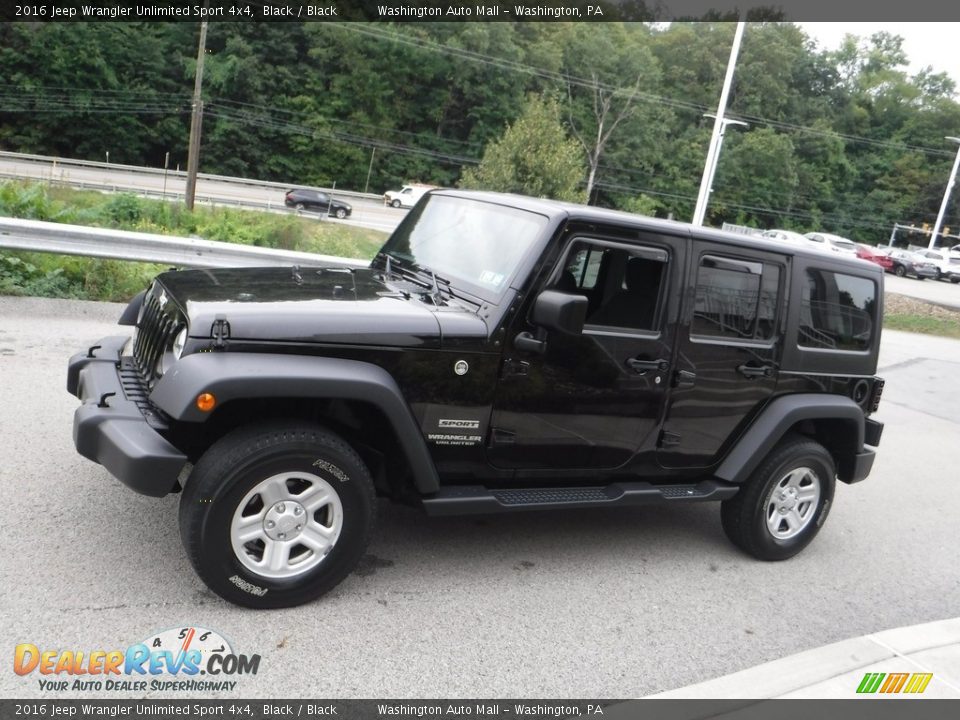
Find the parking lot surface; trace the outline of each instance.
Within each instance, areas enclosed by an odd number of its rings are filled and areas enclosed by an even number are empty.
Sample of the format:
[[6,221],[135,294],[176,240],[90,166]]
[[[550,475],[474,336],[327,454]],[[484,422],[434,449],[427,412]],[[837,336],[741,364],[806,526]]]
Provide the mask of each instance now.
[[[78,402],[64,390],[68,356],[103,336],[125,331],[114,324],[121,305],[0,297],[0,470],[2,553],[0,564],[0,644],[10,656],[16,643],[32,643],[43,649],[121,649],[169,628],[195,626],[217,630],[241,653],[262,655],[259,671],[225,694],[241,697],[638,697],[679,687],[856,635],[955,616],[960,603],[960,567],[956,562],[958,502],[956,439],[960,430],[960,342],[886,331],[879,372],[888,381],[878,418],[887,424],[873,475],[859,486],[838,485],[835,507],[813,545],[791,561],[764,564],[745,556],[728,543],[720,527],[717,504],[459,518],[427,518],[417,510],[381,504],[377,532],[360,569],[322,600],[300,608],[267,612],[239,609],[212,595],[194,574],[181,549],[176,522],[177,496],[155,499],[136,495],[76,453],[71,440],[72,414]],[[46,697],[35,674],[24,677],[0,672],[0,697]],[[118,692],[118,698],[152,694]]]

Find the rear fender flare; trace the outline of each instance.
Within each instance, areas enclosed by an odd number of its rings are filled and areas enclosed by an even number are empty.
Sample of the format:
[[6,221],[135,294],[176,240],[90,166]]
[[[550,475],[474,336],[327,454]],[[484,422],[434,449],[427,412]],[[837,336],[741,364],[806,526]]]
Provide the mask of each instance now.
[[823,420],[840,421],[847,430],[846,437],[834,443],[832,449],[843,448],[837,463],[841,480],[846,480],[850,460],[864,450],[865,419],[862,409],[850,398],[838,395],[816,393],[783,396],[770,402],[729,452],[714,474],[719,479],[738,484],[745,482],[761,462],[789,431],[796,424],[807,420],[814,421]]

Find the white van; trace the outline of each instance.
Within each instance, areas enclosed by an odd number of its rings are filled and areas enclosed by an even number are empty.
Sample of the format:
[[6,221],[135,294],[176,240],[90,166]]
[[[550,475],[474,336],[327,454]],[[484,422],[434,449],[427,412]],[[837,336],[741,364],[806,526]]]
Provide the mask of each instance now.
[[421,184],[404,185],[400,191],[388,191],[383,195],[384,204],[396,208],[408,208],[413,207],[420,198],[429,191],[437,188],[436,186]]

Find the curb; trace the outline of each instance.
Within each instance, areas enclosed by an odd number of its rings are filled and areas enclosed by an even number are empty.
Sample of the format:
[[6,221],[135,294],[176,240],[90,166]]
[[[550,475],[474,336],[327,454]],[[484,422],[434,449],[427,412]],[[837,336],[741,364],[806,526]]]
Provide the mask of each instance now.
[[[865,672],[874,664],[892,660],[914,671],[932,671],[927,660],[920,661],[909,656],[932,651],[946,651],[957,658],[949,664],[960,668],[960,617],[884,631],[846,640],[803,652],[704,682],[650,696],[649,699],[707,699],[730,698],[770,699],[785,697],[856,698],[856,681],[839,681],[843,676]],[[934,667],[939,697],[960,698],[960,677],[946,675]]]

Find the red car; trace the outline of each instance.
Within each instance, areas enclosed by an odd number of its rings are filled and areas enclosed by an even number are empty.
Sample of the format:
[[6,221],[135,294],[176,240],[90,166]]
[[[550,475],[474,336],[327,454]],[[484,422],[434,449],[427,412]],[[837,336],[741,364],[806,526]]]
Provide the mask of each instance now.
[[893,261],[885,252],[877,248],[862,244],[856,244],[856,254],[858,258],[864,259],[875,263],[883,267],[885,271],[891,270],[893,266]]

